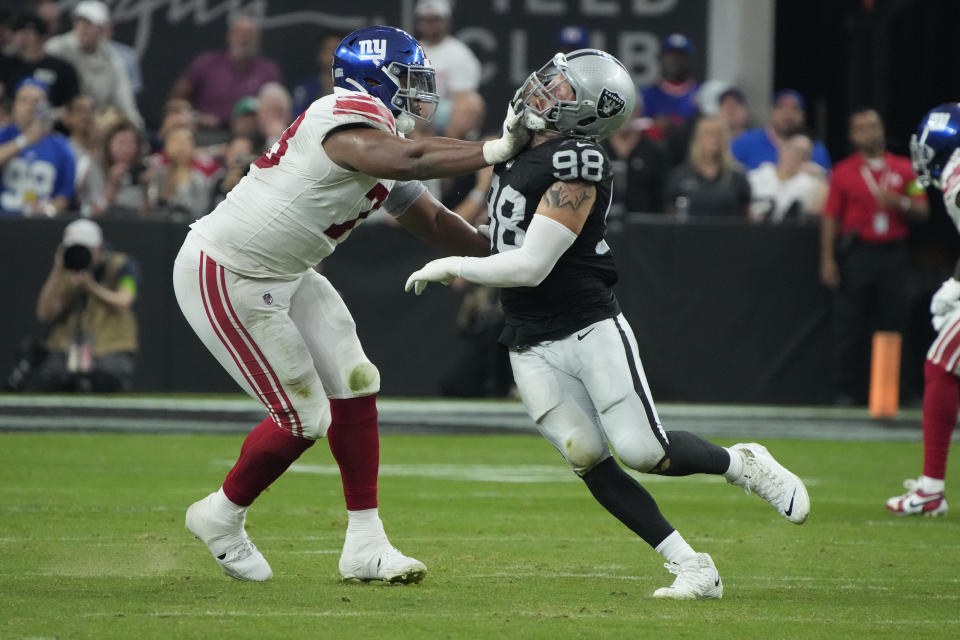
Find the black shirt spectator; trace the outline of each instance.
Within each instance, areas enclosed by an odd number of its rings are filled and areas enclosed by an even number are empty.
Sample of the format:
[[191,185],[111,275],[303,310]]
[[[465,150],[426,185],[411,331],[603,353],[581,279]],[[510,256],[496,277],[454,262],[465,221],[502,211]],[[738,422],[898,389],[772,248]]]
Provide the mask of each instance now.
[[75,69],[69,62],[45,53],[44,44],[48,36],[46,23],[34,13],[24,13],[16,17],[13,22],[13,38],[10,57],[0,62],[0,79],[3,83],[5,95],[12,96],[15,88],[23,78],[31,77],[43,83],[49,88],[48,95],[50,104],[55,107],[65,106],[79,91],[78,77]]
[[746,217],[751,195],[749,183],[743,171],[733,159],[725,123],[717,117],[703,117],[696,124],[687,162],[673,169],[668,177],[665,192],[667,211],[678,215]]
[[615,217],[628,212],[641,213],[659,213],[663,211],[662,189],[665,175],[664,166],[665,159],[663,149],[642,130],[643,121],[637,117],[629,121],[619,130],[610,136],[603,144],[609,155],[614,174],[613,187],[613,199],[610,216]]

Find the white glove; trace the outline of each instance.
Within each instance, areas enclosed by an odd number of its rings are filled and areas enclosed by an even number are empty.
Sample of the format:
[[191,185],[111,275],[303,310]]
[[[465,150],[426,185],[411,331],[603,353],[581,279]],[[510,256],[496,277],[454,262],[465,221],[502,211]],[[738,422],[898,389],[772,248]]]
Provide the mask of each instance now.
[[477,231],[484,237],[489,240],[491,236],[490,225],[488,224],[481,224],[477,226]]
[[951,314],[946,312],[945,314],[932,316],[931,323],[935,331],[940,332],[942,328],[946,325],[949,318]]
[[511,103],[508,109],[503,125],[501,138],[483,143],[483,155],[485,160],[490,166],[510,159],[522,150],[530,139],[530,132],[523,124],[526,109],[521,108],[518,112]]
[[945,281],[933,296],[930,305],[930,311],[933,316],[945,316],[951,312],[957,305],[960,300],[960,282],[951,277]]
[[416,295],[420,295],[426,287],[429,282],[439,282],[447,286],[455,278],[460,276],[462,257],[458,256],[452,256],[434,260],[426,264],[420,269],[411,274],[406,282],[404,290],[408,292],[413,288]]

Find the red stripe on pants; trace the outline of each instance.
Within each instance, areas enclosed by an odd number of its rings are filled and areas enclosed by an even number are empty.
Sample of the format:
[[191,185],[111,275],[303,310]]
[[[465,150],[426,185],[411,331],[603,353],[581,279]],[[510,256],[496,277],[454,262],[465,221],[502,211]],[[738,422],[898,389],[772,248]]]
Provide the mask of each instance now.
[[292,422],[293,434],[302,435],[303,429],[298,415],[281,384],[278,377],[256,343],[249,334],[241,322],[230,301],[226,291],[225,272],[221,267],[220,272],[220,279],[222,286],[223,298],[226,302],[227,308],[234,321],[234,326],[238,327],[254,350],[276,389],[288,409],[286,411],[288,420]]
[[[202,256],[203,265],[201,289],[206,283],[207,292],[208,318],[212,310],[213,318],[211,322],[245,378],[267,407],[279,425],[290,429],[293,434],[302,433],[298,416],[283,392],[282,387],[276,382],[280,395],[271,385],[271,379],[277,380],[271,369],[269,374],[264,369],[264,365],[269,369],[269,365],[257,348],[263,364],[255,358],[237,328],[242,326],[234,313],[236,324],[230,319],[220,296],[229,303],[225,287],[225,278],[217,278],[217,270],[223,270],[208,256]],[[223,289],[219,289],[219,282],[223,282]],[[248,336],[251,345],[256,346]]]

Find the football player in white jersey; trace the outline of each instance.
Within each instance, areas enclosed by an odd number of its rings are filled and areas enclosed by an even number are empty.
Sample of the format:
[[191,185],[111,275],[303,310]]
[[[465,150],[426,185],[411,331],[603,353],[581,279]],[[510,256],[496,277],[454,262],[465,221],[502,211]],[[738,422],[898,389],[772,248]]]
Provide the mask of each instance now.
[[270,415],[246,437],[239,458],[218,491],[189,506],[185,526],[203,541],[226,573],[241,580],[263,581],[272,577],[272,569],[244,531],[246,512],[251,503],[317,439],[326,436],[340,470],[348,512],[348,525],[339,567],[342,578],[407,583],[420,581],[427,570],[422,563],[399,552],[389,542],[377,512],[378,441],[376,399],[380,381],[376,367],[367,359],[357,338],[354,321],[333,286],[312,268],[349,236],[353,228],[381,205],[412,233],[447,254],[486,255],[487,239],[429,195],[417,180],[453,176],[509,159],[527,142],[530,133],[519,123],[520,115],[509,109],[502,138],[482,143],[440,138],[405,140],[416,118],[429,119],[436,102],[434,72],[416,40],[399,29],[378,26],[361,29],[347,36],[336,49],[333,72],[336,93],[319,99],[294,121],[213,212],[194,223],[174,264],[174,287],[181,310],[204,344],[244,390],[264,404]]
[[661,514],[653,497],[615,462],[610,445],[624,464],[638,471],[671,476],[713,473],[764,498],[786,519],[799,525],[807,519],[811,504],[803,482],[777,462],[762,445],[750,443],[724,448],[688,432],[663,430],[641,365],[636,340],[612,290],[618,276],[605,235],[612,188],[611,163],[598,142],[622,126],[633,111],[636,91],[624,65],[604,51],[585,49],[559,55],[528,78],[519,95],[527,104],[529,127],[544,129],[534,134],[530,146],[508,162],[495,165],[489,201],[491,255],[487,257],[449,257],[432,261],[410,276],[406,285],[420,293],[429,281],[447,283],[457,276],[479,284],[499,287],[507,325],[500,338],[509,348],[515,380],[527,410],[543,435],[559,450],[599,503],[668,560],[665,566],[677,576],[672,585],[655,590],[654,597],[681,599],[720,598],[724,590],[720,576],[709,554],[696,552]]
[[[888,499],[885,506],[892,514],[938,516],[946,513],[945,486],[946,466],[952,432],[956,426],[960,404],[960,285],[960,260],[951,278],[945,281],[932,298],[930,308],[933,326],[939,333],[928,351],[924,366],[925,381],[922,416],[923,440],[922,473],[919,478],[904,480],[905,493]],[[911,160],[918,182],[925,187],[932,186],[941,190],[946,211],[960,230],[960,103],[948,103],[936,107],[925,116],[911,139]]]

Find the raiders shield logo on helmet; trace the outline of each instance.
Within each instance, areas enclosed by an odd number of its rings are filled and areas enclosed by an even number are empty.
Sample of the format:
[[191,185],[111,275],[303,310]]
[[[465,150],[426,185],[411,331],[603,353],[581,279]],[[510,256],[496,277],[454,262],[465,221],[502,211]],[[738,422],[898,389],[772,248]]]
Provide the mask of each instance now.
[[604,88],[597,102],[597,113],[602,118],[609,118],[618,115],[623,109],[625,105],[625,100],[618,94],[606,88]]

